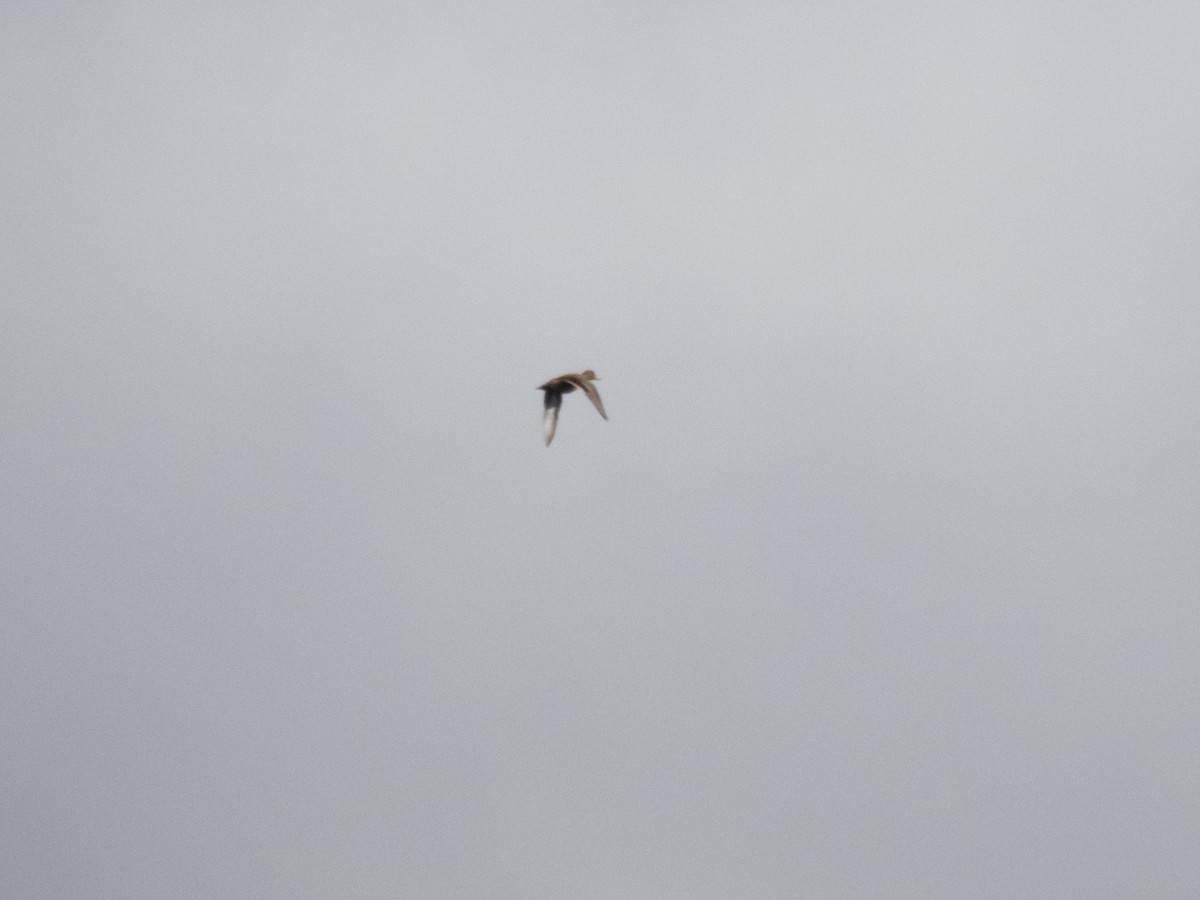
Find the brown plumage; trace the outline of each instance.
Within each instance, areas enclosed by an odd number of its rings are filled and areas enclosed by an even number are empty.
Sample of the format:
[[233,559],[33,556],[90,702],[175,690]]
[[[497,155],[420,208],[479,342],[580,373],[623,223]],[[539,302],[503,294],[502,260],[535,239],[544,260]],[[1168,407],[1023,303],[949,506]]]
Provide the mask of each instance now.
[[543,424],[546,446],[550,445],[555,433],[563,395],[579,389],[589,398],[602,417],[607,421],[607,416],[597,389],[591,382],[599,379],[591,369],[579,373],[565,374],[549,380],[538,388],[544,391],[544,409]]

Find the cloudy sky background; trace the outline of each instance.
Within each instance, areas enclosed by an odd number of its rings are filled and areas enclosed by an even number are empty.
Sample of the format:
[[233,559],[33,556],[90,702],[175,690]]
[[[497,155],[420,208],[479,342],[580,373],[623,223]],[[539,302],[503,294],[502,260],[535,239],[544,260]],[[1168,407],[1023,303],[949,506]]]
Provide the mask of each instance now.
[[[1200,6],[1156,3],[421,3],[6,3],[0,42],[0,768],[0,893],[9,898],[447,898],[1196,897],[1200,878]],[[570,395],[552,448],[541,445],[541,381],[594,367],[611,421]]]

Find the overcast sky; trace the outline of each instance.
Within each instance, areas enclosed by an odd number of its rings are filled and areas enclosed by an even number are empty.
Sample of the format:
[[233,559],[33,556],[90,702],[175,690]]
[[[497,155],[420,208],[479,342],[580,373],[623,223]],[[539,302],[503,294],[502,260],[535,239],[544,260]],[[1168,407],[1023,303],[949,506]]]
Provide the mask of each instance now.
[[[1193,898],[1200,895],[1200,13],[1196,2],[613,2],[73,3],[7,2],[0,16],[0,587],[0,894],[8,898],[162,900],[358,898],[656,900],[1029,897]],[[578,394],[566,396],[554,445],[541,442],[541,382],[584,367],[596,370],[609,422]]]

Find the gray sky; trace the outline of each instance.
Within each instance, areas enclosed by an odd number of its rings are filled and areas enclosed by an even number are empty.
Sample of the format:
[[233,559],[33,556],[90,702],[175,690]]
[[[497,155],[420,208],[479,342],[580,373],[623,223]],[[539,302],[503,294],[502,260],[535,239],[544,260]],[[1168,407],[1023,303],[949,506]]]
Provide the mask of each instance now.
[[[1200,68],[1200,8],[1194,3],[519,3],[116,3],[7,3],[0,32],[0,417],[0,773],[0,895],[16,898],[546,898],[698,900],[816,897],[1197,897],[1200,888]],[[591,366],[611,420],[569,395],[553,447],[541,444],[541,381]]]

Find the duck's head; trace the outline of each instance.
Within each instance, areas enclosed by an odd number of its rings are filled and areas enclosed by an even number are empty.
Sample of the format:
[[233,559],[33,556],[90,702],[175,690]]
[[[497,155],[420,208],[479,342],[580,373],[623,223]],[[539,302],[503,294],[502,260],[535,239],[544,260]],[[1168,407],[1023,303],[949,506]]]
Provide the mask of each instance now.
[[600,380],[593,370],[589,369],[581,373],[580,372],[580,377],[586,380]]

